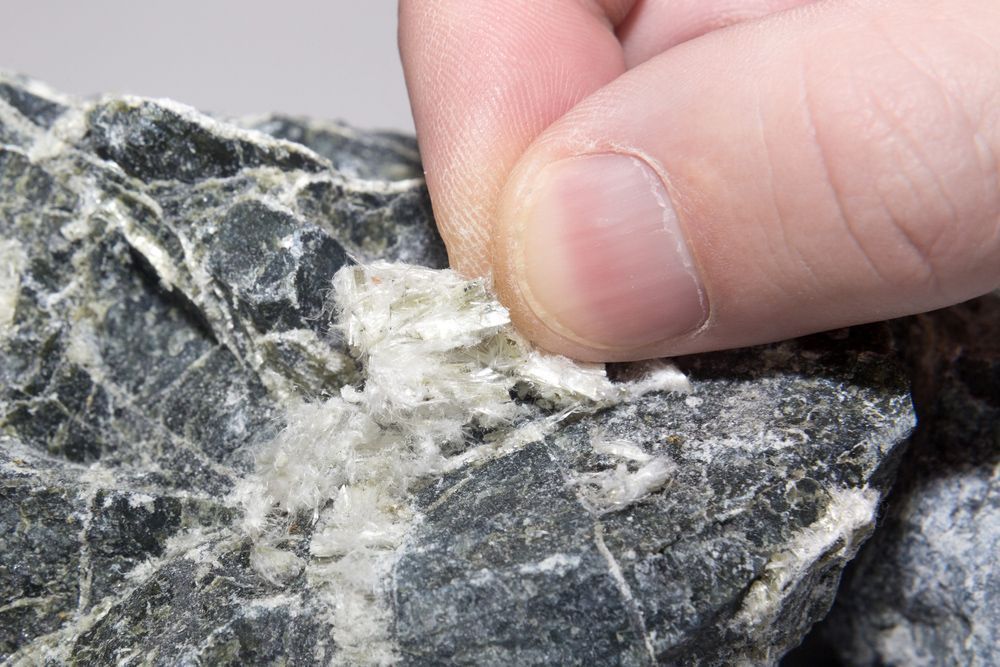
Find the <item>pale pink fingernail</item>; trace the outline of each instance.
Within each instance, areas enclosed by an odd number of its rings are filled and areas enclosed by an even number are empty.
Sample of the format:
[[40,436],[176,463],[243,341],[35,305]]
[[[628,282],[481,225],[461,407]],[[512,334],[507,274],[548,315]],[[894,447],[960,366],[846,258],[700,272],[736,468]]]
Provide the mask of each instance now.
[[590,346],[609,348],[633,348],[676,337],[697,329],[707,317],[704,291],[675,212],[661,179],[642,159],[613,153],[563,159],[544,168],[521,213],[523,254],[519,267],[523,293],[537,316],[557,330]]

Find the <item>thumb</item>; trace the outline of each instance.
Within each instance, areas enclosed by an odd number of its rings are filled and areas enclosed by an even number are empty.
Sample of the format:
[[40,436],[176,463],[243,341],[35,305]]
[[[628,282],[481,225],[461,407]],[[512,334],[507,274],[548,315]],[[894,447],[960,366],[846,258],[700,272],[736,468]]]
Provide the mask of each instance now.
[[531,145],[513,171],[501,195],[493,252],[496,283],[518,326],[543,347],[587,360],[624,360],[742,346],[940,307],[984,293],[1000,285],[1000,187],[995,156],[1000,153],[1000,56],[1000,14],[994,1],[912,3],[826,3],[709,34],[676,47],[627,72],[574,107]]

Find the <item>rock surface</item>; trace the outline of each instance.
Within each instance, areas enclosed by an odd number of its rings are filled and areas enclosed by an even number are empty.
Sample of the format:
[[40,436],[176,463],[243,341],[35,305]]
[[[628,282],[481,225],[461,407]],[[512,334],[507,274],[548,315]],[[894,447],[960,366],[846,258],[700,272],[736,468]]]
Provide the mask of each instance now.
[[[260,575],[252,541],[240,531],[235,486],[252,468],[254,451],[281,429],[290,402],[320,400],[364,375],[329,322],[329,278],[348,261],[380,258],[440,267],[445,264],[411,140],[279,117],[249,121],[252,130],[216,121],[175,103],[128,98],[75,102],[26,79],[0,77],[0,658],[15,664],[340,663],[358,660],[337,644],[336,597],[321,572],[335,564],[311,554],[312,518],[296,518],[281,549],[294,555],[290,575],[279,580]],[[677,360],[694,386],[691,395],[653,393],[595,414],[572,417],[540,442],[475,462],[424,483],[411,498],[418,514],[387,584],[393,659],[409,664],[609,664],[774,662],[826,613],[843,568],[869,533],[914,419],[907,381],[888,326],[875,325],[775,345]],[[670,460],[673,473],[667,485],[622,506],[595,506],[573,480],[635,466],[594,445],[606,437]],[[471,432],[470,445],[489,439],[490,433]]]
[[953,308],[917,317],[909,322],[915,354],[912,363],[917,372],[914,394],[921,427],[915,434],[890,497],[880,529],[848,570],[832,614],[815,632],[818,649],[838,654],[847,665],[994,665],[1000,658],[1000,581],[996,567],[1000,546],[1000,295],[994,294]]

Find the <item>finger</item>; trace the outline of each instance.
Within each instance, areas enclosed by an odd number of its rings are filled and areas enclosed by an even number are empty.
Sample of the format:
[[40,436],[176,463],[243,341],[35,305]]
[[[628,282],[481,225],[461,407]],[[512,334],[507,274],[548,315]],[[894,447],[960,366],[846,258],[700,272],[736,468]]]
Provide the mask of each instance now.
[[624,59],[613,28],[629,10],[632,1],[606,0],[600,3],[581,0],[468,2],[464,0],[401,1],[400,5],[400,47],[427,180],[439,229],[446,243],[453,268],[467,274],[480,275],[489,272],[489,230],[496,199],[509,170],[532,139],[577,102],[624,72]]
[[781,11],[812,2],[812,0],[644,0],[636,3],[632,10],[619,26],[616,31],[624,50],[626,67],[630,69],[676,45],[715,30],[749,20],[760,18]]
[[679,34],[690,36],[784,6],[793,0],[742,0],[737,11],[732,0],[661,0],[652,3],[633,0],[555,0],[545,3],[509,0],[486,3],[457,0],[405,0],[400,3],[400,47],[424,165],[438,225],[447,246],[453,268],[467,274],[484,275],[490,270],[489,243],[497,198],[511,168],[533,139],[575,104],[625,71],[626,63],[615,30],[627,20],[636,53],[679,41]]
[[1000,286],[1000,197],[996,157],[1000,152],[1000,11],[994,2],[941,2],[814,5],[707,35],[678,46],[632,70],[581,103],[540,136],[517,165],[499,200],[495,253],[497,286],[520,328],[544,347],[589,360],[623,360],[741,346],[936,308]]

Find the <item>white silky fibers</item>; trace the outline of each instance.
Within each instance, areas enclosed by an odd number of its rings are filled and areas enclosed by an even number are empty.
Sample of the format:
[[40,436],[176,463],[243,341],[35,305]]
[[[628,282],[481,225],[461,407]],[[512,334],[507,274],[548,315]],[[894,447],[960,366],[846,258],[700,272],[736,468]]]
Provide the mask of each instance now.
[[[634,382],[613,384],[602,365],[584,364],[536,350],[513,330],[508,313],[481,280],[465,280],[452,271],[381,262],[344,267],[334,277],[334,302],[338,324],[363,371],[363,387],[344,387],[338,395],[321,402],[296,404],[288,409],[285,429],[259,453],[255,472],[240,484],[236,494],[244,510],[243,529],[255,542],[252,561],[259,574],[278,585],[304,572],[313,588],[326,596],[340,663],[347,664],[391,664],[398,657],[389,632],[390,619],[384,588],[399,549],[416,517],[407,494],[414,481],[508,452],[544,438],[566,414],[595,410],[650,391],[689,391],[687,380],[674,366],[660,363]],[[605,477],[581,480],[591,502],[619,508],[663,484],[671,469],[663,460],[646,459],[635,474],[617,468]],[[292,522],[304,514],[314,523],[308,562],[279,547]],[[470,427],[490,431],[489,442],[464,451]],[[616,451],[636,460],[636,450],[618,445]]]

